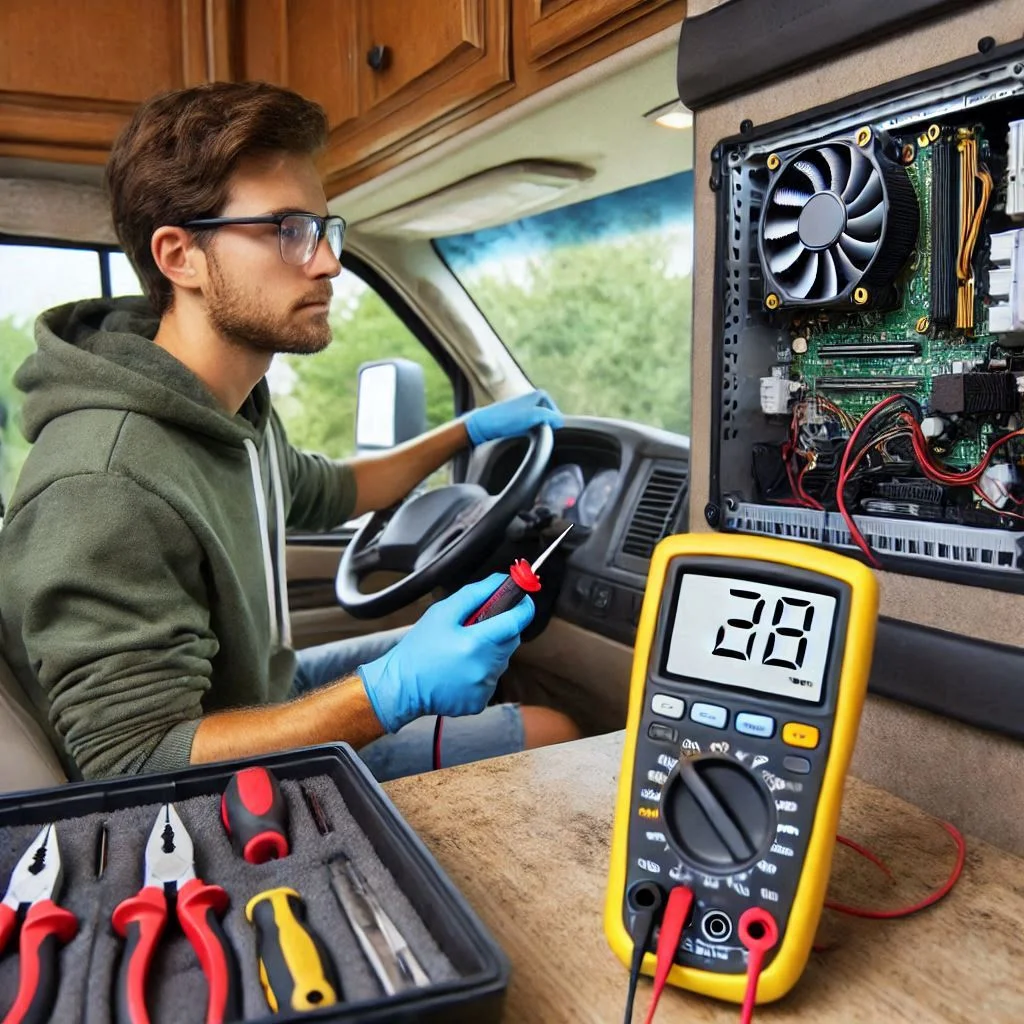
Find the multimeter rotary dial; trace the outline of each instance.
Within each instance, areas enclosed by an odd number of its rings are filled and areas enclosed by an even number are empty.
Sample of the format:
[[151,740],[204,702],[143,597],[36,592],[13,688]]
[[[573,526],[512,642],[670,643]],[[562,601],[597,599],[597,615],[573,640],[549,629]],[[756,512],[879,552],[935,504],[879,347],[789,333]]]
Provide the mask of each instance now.
[[728,757],[713,754],[693,757],[682,756],[665,781],[661,799],[661,816],[667,841],[684,863],[699,871],[715,874],[739,872],[755,863],[765,854],[774,839],[776,826],[774,803],[765,785],[739,762]]

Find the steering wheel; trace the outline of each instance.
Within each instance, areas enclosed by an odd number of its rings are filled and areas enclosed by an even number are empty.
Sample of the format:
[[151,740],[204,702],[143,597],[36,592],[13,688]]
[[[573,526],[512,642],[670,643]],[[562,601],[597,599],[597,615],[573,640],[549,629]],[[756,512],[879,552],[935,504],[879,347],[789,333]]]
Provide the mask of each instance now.
[[[342,555],[335,581],[336,598],[345,611],[356,618],[369,619],[383,617],[413,602],[447,580],[480,563],[495,546],[518,511],[531,502],[540,485],[553,450],[553,430],[544,423],[528,433],[528,447],[516,471],[502,491],[494,496],[476,484],[454,484],[420,494],[390,509],[376,512],[359,528]],[[370,573],[381,570],[403,573],[403,578],[376,592],[363,594],[359,583]]]

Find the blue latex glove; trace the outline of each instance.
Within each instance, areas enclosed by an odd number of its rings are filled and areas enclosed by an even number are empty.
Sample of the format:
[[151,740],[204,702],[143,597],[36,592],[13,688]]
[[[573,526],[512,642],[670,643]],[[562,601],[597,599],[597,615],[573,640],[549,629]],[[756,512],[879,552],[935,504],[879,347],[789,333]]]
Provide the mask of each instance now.
[[465,417],[464,422],[471,442],[474,446],[492,440],[523,435],[538,424],[547,423],[554,429],[564,426],[564,417],[548,394],[542,390],[536,390],[526,395],[485,406],[470,413]]
[[393,733],[416,718],[429,714],[461,717],[483,711],[520,640],[520,633],[532,620],[535,608],[528,596],[510,610],[468,627],[462,624],[483,604],[506,578],[498,572],[484,580],[467,586],[432,606],[396,645],[379,659],[358,668],[375,713],[387,732]]

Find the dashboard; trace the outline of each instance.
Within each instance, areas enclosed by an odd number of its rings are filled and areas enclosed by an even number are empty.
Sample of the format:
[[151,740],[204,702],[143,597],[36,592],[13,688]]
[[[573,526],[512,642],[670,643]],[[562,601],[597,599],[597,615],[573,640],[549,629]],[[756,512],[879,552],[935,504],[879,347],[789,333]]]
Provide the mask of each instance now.
[[[554,611],[561,618],[632,645],[645,588],[651,551],[662,537],[686,530],[690,440],[685,436],[626,421],[570,416],[555,436],[554,452],[531,507],[519,511],[525,522],[549,524],[552,531],[570,522],[575,526],[565,545],[568,552]],[[526,448],[526,439],[510,439],[479,450],[470,467],[469,479],[495,494],[504,487],[520,463]]]

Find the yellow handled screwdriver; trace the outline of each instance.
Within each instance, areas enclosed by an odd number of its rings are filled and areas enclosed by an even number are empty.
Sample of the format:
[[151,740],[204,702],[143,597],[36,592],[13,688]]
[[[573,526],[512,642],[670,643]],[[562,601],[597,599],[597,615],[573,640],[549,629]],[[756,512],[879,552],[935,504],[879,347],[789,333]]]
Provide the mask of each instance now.
[[306,908],[298,892],[291,888],[281,887],[259,893],[250,899],[245,910],[246,917],[256,930],[260,977],[269,1006],[275,1013],[281,1010],[304,1011],[333,1005],[343,998],[334,967],[322,941],[306,922]]

